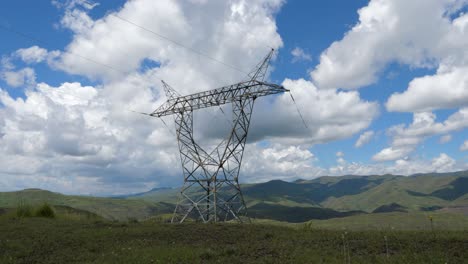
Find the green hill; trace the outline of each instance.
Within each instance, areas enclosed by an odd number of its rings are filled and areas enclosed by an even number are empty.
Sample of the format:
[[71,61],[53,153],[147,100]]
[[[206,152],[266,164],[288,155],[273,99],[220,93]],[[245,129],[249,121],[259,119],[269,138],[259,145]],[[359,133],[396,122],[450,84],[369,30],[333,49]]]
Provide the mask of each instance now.
[[[432,207],[437,208],[464,205],[468,206],[468,170],[463,172],[419,174],[411,176],[400,176],[390,175],[323,177],[312,180],[300,180],[293,182],[287,182],[279,180],[256,184],[250,184],[242,186],[244,197],[249,207],[259,203],[265,203],[296,207],[317,207],[328,208],[340,211],[364,211],[369,213],[382,206],[394,203],[406,208],[410,211],[418,211]],[[178,189],[165,189],[163,190],[156,190],[141,194],[137,197],[127,197],[133,199],[137,198],[155,202],[176,202]]]
[[[403,176],[387,175],[327,177],[323,177],[312,180],[298,180],[294,182],[288,182],[277,180],[263,183],[242,185],[242,189],[248,208],[249,215],[253,217],[280,221],[301,222],[313,219],[327,219],[360,214],[391,212],[407,212],[412,213],[434,211],[440,211],[468,214],[468,170],[464,172],[419,174],[407,177]],[[88,211],[108,219],[120,220],[133,219],[143,220],[160,215],[166,215],[172,213],[177,199],[179,190],[175,188],[158,188],[148,192],[124,196],[105,198],[82,196],[69,196],[42,190],[32,189],[16,192],[0,193],[0,208],[14,208],[21,202],[32,204],[46,202],[53,205],[67,206],[78,209]]]
[[31,205],[41,204],[45,202],[54,206],[65,206],[90,212],[108,219],[115,220],[138,219],[146,219],[153,215],[171,212],[173,209],[173,205],[161,202],[150,202],[142,200],[135,200],[111,198],[105,198],[85,196],[70,196],[38,189],[26,189],[26,190],[15,192],[4,192],[0,193],[0,208],[15,208],[21,203]]

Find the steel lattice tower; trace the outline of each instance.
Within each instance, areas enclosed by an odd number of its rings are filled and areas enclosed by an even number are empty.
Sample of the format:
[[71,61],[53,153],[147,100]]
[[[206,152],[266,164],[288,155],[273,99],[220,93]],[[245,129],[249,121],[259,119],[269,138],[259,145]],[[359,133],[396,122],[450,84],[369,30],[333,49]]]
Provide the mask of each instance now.
[[[264,82],[270,60],[273,54],[273,49],[249,76],[247,81],[242,82],[212,90],[185,96],[181,96],[167,84],[163,80],[163,86],[168,100],[150,115],[154,117],[160,117],[174,115],[178,143],[184,179],[184,184],[180,193],[180,198],[173,215],[172,222],[182,223],[188,218],[204,222],[213,222],[235,220],[242,222],[246,219],[246,207],[238,180],[244,150],[254,103],[258,97],[286,92],[289,91],[280,85]],[[202,148],[195,142],[193,134],[193,112],[199,109],[226,104],[232,103],[233,119],[233,126],[228,137],[219,144],[214,150],[209,153]]]

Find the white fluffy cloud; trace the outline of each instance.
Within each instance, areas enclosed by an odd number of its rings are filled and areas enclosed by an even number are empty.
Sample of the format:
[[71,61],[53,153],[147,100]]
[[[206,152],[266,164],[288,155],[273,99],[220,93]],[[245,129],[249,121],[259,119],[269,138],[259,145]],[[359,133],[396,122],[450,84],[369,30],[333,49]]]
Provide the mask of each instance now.
[[450,116],[443,122],[436,122],[436,114],[429,112],[415,113],[413,119],[413,123],[407,126],[403,125],[392,126],[388,131],[389,135],[393,138],[392,140],[391,147],[384,149],[375,155],[374,155],[373,159],[377,161],[382,161],[395,160],[409,155],[417,146],[419,144],[427,138],[436,135],[441,135],[464,129],[468,127],[468,108],[463,108]]
[[33,46],[29,48],[20,49],[15,52],[15,55],[21,58],[24,62],[29,63],[39,63],[45,60],[48,56],[48,51],[45,49],[41,48],[37,46]]
[[[393,94],[387,101],[386,106],[389,111],[409,112],[428,111],[439,109],[451,109],[461,107],[468,106],[468,67],[455,67],[445,72],[439,71],[436,75],[423,77],[414,79],[409,85],[408,89],[401,93]],[[466,38],[468,38],[468,34],[467,32]]]
[[[407,90],[402,93],[397,93],[391,96],[387,102],[386,106],[389,111],[409,111],[413,112],[420,111],[427,111],[439,109],[450,109],[468,106],[468,52],[466,48],[468,44],[468,14],[461,13],[458,17],[451,21],[438,43],[438,51],[433,53],[439,64],[436,74],[431,76],[426,76],[414,79],[410,84]],[[460,6],[468,4],[468,1],[457,1]]]
[[467,151],[468,149],[468,140],[467,141],[463,141],[465,142],[460,146],[460,151]]
[[243,179],[249,182],[261,182],[275,179],[292,180],[302,178],[311,178],[319,176],[326,172],[322,169],[313,165],[316,159],[314,155],[309,150],[296,146],[286,146],[277,144],[269,147],[262,148],[257,145],[251,145],[246,151],[246,157],[244,166],[241,171],[249,178]]
[[318,160],[311,152],[298,146],[275,145],[267,147],[262,147],[256,145],[249,148],[246,152],[246,163],[242,171],[248,178],[243,180],[250,182],[261,182],[274,179],[292,180],[301,179],[309,179],[324,175],[382,175],[391,173],[397,175],[410,175],[418,173],[443,172],[447,172],[468,169],[468,164],[457,163],[453,158],[442,152],[437,156],[429,160],[415,159],[406,158],[397,160],[390,164],[377,163],[375,164],[365,164],[353,162],[348,162],[344,157],[343,153],[337,153],[337,165],[329,168],[324,168],[317,166]]
[[445,153],[441,153],[439,157],[434,158],[432,161],[432,166],[435,172],[448,172],[453,171],[456,161],[450,157],[446,154]]
[[12,87],[16,88],[21,86],[25,86],[29,87],[35,85],[36,81],[36,75],[34,69],[30,68],[31,67],[27,67],[17,71],[5,71],[1,72],[2,79],[4,79],[7,84]]
[[457,64],[466,57],[467,33],[466,29],[467,15],[461,15],[458,19],[451,21],[450,17],[465,4],[467,0],[371,0],[367,6],[359,10],[359,22],[346,34],[342,40],[335,42],[321,55],[320,64],[310,74],[320,88],[359,88],[376,82],[379,75],[389,63],[396,62],[414,67],[435,67],[442,61],[451,65]]
[[334,167],[332,167],[327,171],[331,175],[379,175],[387,174],[402,175],[410,175],[418,173],[443,172],[448,172],[460,170],[465,170],[468,168],[468,164],[457,163],[456,161],[445,153],[441,153],[440,155],[430,160],[414,159],[404,158],[398,159],[391,164],[375,163],[377,164],[367,164],[343,162]]
[[340,139],[348,138],[354,134],[359,132],[368,127],[373,119],[378,115],[378,107],[377,103],[362,100],[357,92],[339,92],[335,90],[319,90],[312,82],[301,79],[297,80],[286,79],[283,83],[284,87],[291,90],[298,106],[301,111],[308,128],[304,126],[291,99],[289,94],[279,95],[275,101],[259,100],[258,104],[254,112],[251,135],[251,140],[258,140],[265,136],[278,142],[293,144],[315,144],[328,142]]
[[[28,91],[26,99],[14,99],[2,90],[0,94],[0,104],[4,106],[0,111],[0,135],[0,151],[7,164],[2,164],[2,177],[8,179],[15,189],[36,186],[51,189],[59,189],[66,192],[95,193],[102,192],[120,192],[135,191],[150,187],[158,183],[169,184],[174,181],[172,168],[178,165],[177,149],[173,141],[167,142],[172,135],[159,123],[123,110],[136,102],[144,107],[154,107],[150,88],[141,89],[141,84],[145,83],[145,78],[151,79],[150,74],[136,78],[129,76],[123,83],[114,84],[110,83],[98,89],[90,86],[82,86],[78,83],[65,83],[58,87],[52,87],[41,82],[35,90]],[[123,104],[105,94],[112,92],[118,84],[126,87],[119,90],[121,94],[132,93],[141,100],[137,102],[133,99]],[[149,136],[158,131],[160,137]],[[19,176],[22,180],[16,181]]]
[[[406,91],[392,94],[386,103],[386,110],[393,112],[414,112],[414,123],[406,126],[403,124],[389,128],[388,133],[393,139],[391,145],[374,155],[373,159],[377,161],[397,160],[411,154],[418,145],[428,137],[466,128],[465,121],[466,108],[468,104],[468,52],[466,48],[468,44],[468,15],[462,12],[468,4],[467,0],[371,0],[368,5],[359,10],[359,21],[344,36],[341,40],[335,42],[321,54],[320,63],[311,73],[312,78],[320,89],[333,88],[356,89],[375,83],[390,64],[406,65],[412,68],[422,68],[436,70],[434,74],[415,78],[410,82]],[[435,122],[435,116],[432,112],[440,109],[454,109],[458,111],[442,123]]]
[[[162,1],[139,0],[129,1],[121,8],[95,20],[86,13],[93,7],[80,0],[71,0],[60,6],[65,9],[59,25],[72,31],[74,37],[64,51],[52,53],[37,47],[16,51],[17,56],[27,63],[47,62],[55,69],[86,77],[101,84],[88,87],[79,83],[65,83],[56,88],[44,83],[28,91],[25,99],[10,97],[4,90],[0,94],[0,153],[7,158],[0,160],[0,183],[8,181],[7,189],[35,186],[69,192],[110,193],[138,191],[159,185],[175,185],[181,182],[177,147],[170,122],[168,130],[160,121],[126,111],[130,109],[146,112],[153,110],[165,100],[158,79],[164,79],[182,94],[205,90],[242,80],[245,74],[190,51],[118,18],[126,19],[244,71],[253,67],[268,51],[267,46],[282,47],[274,16],[283,4],[283,0],[187,1]],[[397,62],[416,67],[439,68],[437,75],[453,78],[453,84],[463,79],[463,49],[450,43],[462,43],[465,30],[463,16],[453,21],[448,18],[462,1],[449,0],[435,1],[372,0],[366,8],[360,10],[360,22],[340,41],[335,43],[322,54],[320,63],[312,73],[313,81],[285,79],[283,85],[292,92],[308,126],[305,128],[288,94],[259,99],[256,103],[242,172],[244,181],[262,181],[278,178],[285,179],[310,178],[322,175],[399,173],[404,174],[432,171],[444,171],[463,167],[444,153],[429,162],[405,158],[426,138],[433,135],[443,135],[467,127],[468,110],[464,107],[443,122],[435,122],[434,109],[465,106],[463,101],[465,88],[461,83],[437,100],[423,104],[408,97],[428,93],[416,79],[405,92],[393,95],[408,105],[406,110],[387,101],[387,109],[394,111],[417,111],[412,124],[392,127],[388,132],[392,139],[391,146],[373,157],[378,161],[396,160],[393,165],[348,163],[343,154],[338,157],[337,166],[329,169],[314,165],[317,159],[309,149],[311,145],[349,138],[367,129],[379,112],[378,103],[363,100],[358,91],[343,91],[332,88],[357,88],[374,82],[387,63]],[[225,118],[218,113],[208,111],[198,114],[196,136],[209,144],[223,136],[222,123],[206,117],[210,114],[218,118]],[[360,147],[372,139],[374,131],[365,131],[354,145]],[[308,60],[309,55],[296,48],[293,56]],[[434,85],[430,93],[439,95],[440,88],[432,78]],[[425,20],[416,20],[415,10],[425,14]],[[269,141],[272,145],[264,148],[259,141]],[[447,52],[448,46],[457,52]],[[439,81],[445,85],[446,79]]]
[[[70,23],[62,21],[63,25],[73,30],[76,34],[74,39],[67,47],[68,53],[63,55],[58,67],[70,73],[83,75],[93,78],[115,79],[122,75],[122,72],[131,72],[138,69],[143,61],[147,60],[162,64],[161,76],[184,93],[202,89],[207,86],[220,85],[219,79],[224,84],[244,77],[244,73],[221,66],[215,62],[181,47],[166,38],[176,41],[191,49],[199,51],[216,60],[220,60],[239,69],[250,69],[269,51],[264,47],[271,46],[278,49],[282,44],[273,16],[284,1],[276,0],[237,1],[229,2],[215,1],[193,2],[137,0],[127,2],[123,8],[91,23],[87,22],[90,18],[81,10],[80,16],[74,16]],[[77,54],[114,67],[117,71],[98,65],[89,64],[89,61],[78,58],[72,54]],[[125,22],[123,18],[165,37],[159,37],[152,33]],[[66,14],[64,19],[68,19]]]
[[25,67],[21,69],[16,69],[15,61],[19,59],[27,64],[34,64],[46,61],[52,64],[53,60],[60,55],[60,51],[55,51],[49,52],[45,49],[41,48],[37,46],[31,46],[33,47],[19,49],[11,54],[7,56],[3,56],[1,62],[0,77],[10,86],[14,88],[21,87],[25,87],[29,88],[33,87],[36,83],[36,73],[33,67]]
[[359,148],[368,143],[371,141],[375,133],[373,132],[375,131],[367,131],[360,135],[360,136],[356,142],[355,145],[356,148]]
[[[30,159],[35,161],[25,168],[16,168],[10,162],[2,171],[9,179],[37,175],[51,186],[40,186],[54,190],[63,185],[63,191],[76,192],[86,184],[93,185],[87,192],[127,192],[157,185],[172,185],[180,183],[178,154],[171,123],[168,130],[160,121],[131,113],[127,109],[148,112],[153,110],[165,100],[158,79],[164,79],[182,94],[210,89],[244,79],[244,73],[231,69],[123,21],[117,17],[126,19],[239,69],[251,69],[268,51],[267,46],[282,47],[282,41],[277,31],[274,16],[284,2],[280,0],[232,1],[159,1],[141,0],[129,1],[121,9],[107,14],[101,19],[93,20],[87,13],[92,7],[86,7],[83,1],[76,0],[57,5],[65,10],[60,25],[70,29],[74,35],[65,52],[49,52],[38,47],[18,50],[15,54],[27,63],[46,61],[52,68],[102,81],[98,86],[84,86],[78,83],[65,83],[55,88],[43,82],[27,92],[25,99],[14,99],[3,91],[1,96],[0,149],[10,160],[21,162]],[[307,148],[312,145],[350,137],[368,127],[378,113],[378,103],[362,100],[358,92],[352,91],[319,90],[309,80],[287,80],[282,83],[287,89],[291,89],[309,127],[305,128],[288,94],[257,100],[249,137],[250,142],[257,142],[266,138],[276,143],[272,148],[262,148],[255,144],[247,146],[254,155],[246,154],[245,178],[254,181],[279,177],[289,178],[322,176],[326,171],[313,166],[314,156]],[[196,115],[196,136],[209,145],[224,135],[223,124],[206,117],[214,111]],[[18,189],[39,181],[12,181]],[[112,65],[112,69],[99,64]],[[94,64],[85,58],[98,62]]]

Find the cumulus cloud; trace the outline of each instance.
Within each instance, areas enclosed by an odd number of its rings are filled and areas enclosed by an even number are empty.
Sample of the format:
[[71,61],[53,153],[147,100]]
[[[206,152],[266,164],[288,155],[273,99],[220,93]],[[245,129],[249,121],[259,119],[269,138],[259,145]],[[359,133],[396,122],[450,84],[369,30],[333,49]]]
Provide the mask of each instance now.
[[33,86],[36,82],[36,75],[34,69],[30,68],[31,67],[27,67],[17,71],[5,71],[1,72],[2,78],[9,86],[16,88],[21,86],[25,86],[29,87]]
[[293,56],[292,62],[305,61],[311,61],[312,59],[311,55],[305,52],[302,48],[298,47],[296,47],[291,51],[291,55]]
[[[385,107],[390,111],[406,112],[429,111],[439,109],[451,109],[468,106],[468,67],[455,67],[445,72],[439,71],[436,75],[417,78],[411,81],[407,90],[401,93],[393,94],[388,100]],[[468,38],[468,33],[466,37]]]
[[434,158],[432,161],[432,166],[435,172],[448,172],[453,171],[456,161],[452,158],[447,155],[448,154],[442,153],[441,153],[439,157]]
[[[305,128],[289,95],[285,94],[278,96],[276,101],[259,100],[253,116],[252,131],[250,138],[253,140],[259,140],[264,138],[273,139],[277,142],[292,144],[318,144],[351,137],[354,134],[368,127],[371,122],[378,114],[378,103],[362,100],[357,92],[342,92],[334,90],[319,90],[312,82],[301,79],[297,80],[286,79],[283,83],[284,87],[291,90],[294,95],[297,104],[309,128]],[[285,126],[286,122],[289,126]]]
[[[74,16],[78,18],[65,25],[75,31],[76,35],[66,49],[69,53],[63,54],[59,67],[69,73],[85,75],[92,78],[107,79],[118,78],[124,72],[131,72],[138,69],[145,59],[165,65],[164,75],[173,86],[180,88],[182,93],[200,89],[209,84],[213,76],[223,77],[223,84],[244,77],[244,73],[224,67],[209,59],[177,45],[168,39],[175,40],[192,50],[196,50],[212,58],[222,61],[239,69],[249,69],[266,54],[268,45],[277,48],[283,44],[276,30],[276,26],[273,16],[283,3],[278,0],[256,0],[248,3],[244,1],[224,2],[214,1],[182,3],[168,0],[158,1],[141,0],[128,2],[119,11],[110,13],[101,19],[91,23],[85,22],[90,18],[85,16]],[[91,65],[87,61],[71,55],[78,54],[107,65],[114,65],[118,72],[99,65]],[[164,37],[158,36],[122,20],[130,21]],[[188,83],[193,88],[187,89]],[[179,78],[185,74],[186,78]],[[239,39],[243,40],[240,44]]]
[[331,167],[328,171],[330,175],[382,175],[386,174],[403,175],[410,175],[418,173],[425,173],[438,172],[438,173],[455,171],[460,170],[465,170],[468,168],[467,164],[459,163],[445,153],[441,153],[436,157],[430,160],[404,158],[395,160],[393,163],[387,164],[381,163],[369,164],[365,164],[353,162],[343,162],[334,167]]
[[49,52],[45,49],[41,48],[37,46],[33,46],[28,48],[19,49],[12,53],[8,55],[3,56],[1,60],[1,64],[0,77],[10,86],[14,88],[23,87],[29,88],[33,87],[36,83],[36,73],[33,67],[25,67],[21,69],[17,69],[15,63],[18,58],[27,64],[34,64],[46,61],[51,65],[53,61],[60,53],[59,51],[55,51]]
[[[371,0],[369,4],[358,11],[359,22],[349,30],[341,40],[335,42],[321,54],[320,63],[310,74],[319,88],[336,88],[355,89],[376,83],[389,64],[396,63],[414,68],[436,69],[434,74],[414,78],[405,91],[391,95],[385,104],[388,111],[395,112],[414,112],[414,122],[406,127],[402,124],[391,128],[387,131],[393,139],[391,145],[375,155],[373,159],[377,161],[384,161],[400,159],[412,153],[416,147],[428,137],[466,128],[463,121],[468,103],[468,53],[466,47],[468,43],[468,14],[461,12],[468,4],[467,0],[417,0],[413,1],[395,0]],[[458,109],[458,111],[443,123],[436,123],[432,112],[439,109]],[[429,119],[420,120],[424,116]]]
[[[271,0],[221,2],[217,1],[188,2],[136,0],[128,2],[119,10],[89,23],[85,8],[75,5],[80,1],[71,1],[62,20],[62,26],[70,28],[74,33],[72,41],[53,63],[48,62],[53,68],[101,81],[97,86],[84,86],[79,83],[64,83],[56,88],[43,82],[33,89],[27,89],[25,98],[12,98],[4,89],[0,93],[0,151],[2,158],[1,178],[10,183],[1,188],[16,189],[35,186],[67,192],[112,193],[139,191],[159,185],[178,185],[182,179],[174,176],[180,173],[177,145],[171,126],[167,128],[158,120],[137,115],[126,110],[152,111],[166,99],[158,82],[163,78],[183,94],[208,89],[245,78],[243,74],[213,62],[115,18],[114,13],[179,41],[212,57],[243,69],[250,69],[267,53],[266,44],[278,48],[283,44],[276,30],[274,16],[283,1]],[[20,58],[31,63],[45,61],[43,50],[36,47],[16,52]],[[150,60],[154,66],[141,67],[141,63]],[[115,65],[116,72],[99,64]],[[100,63],[94,64],[84,58],[91,58]],[[23,169],[18,165],[28,162]],[[20,81],[12,80],[18,86]],[[4,160],[12,161],[6,165]]]
[[[316,165],[317,159],[314,154],[309,151],[298,146],[291,146],[276,144],[272,146],[262,147],[257,144],[246,151],[246,162],[245,166],[242,170],[243,176],[247,176],[246,181],[251,182],[261,182],[269,180],[278,179],[294,180],[299,179],[309,179],[325,175],[335,176],[342,175],[382,175],[386,174],[405,175],[410,175],[418,173],[427,173],[436,172],[440,173],[468,169],[467,164],[457,162],[451,157],[445,153],[441,153],[437,156],[429,160],[404,158],[395,161],[389,164],[380,163],[370,164],[366,164],[355,162],[348,162],[340,152],[337,153],[337,165],[329,168],[324,168]],[[255,173],[255,177],[251,176]]]
[[467,151],[468,149],[468,140],[464,142],[460,147],[460,151]]
[[[25,99],[11,97],[2,91],[0,115],[4,118],[1,127],[0,150],[13,160],[29,158],[37,160],[27,172],[45,178],[52,188],[63,185],[92,184],[91,192],[118,192],[125,188],[113,182],[124,184],[127,191],[140,189],[150,185],[173,185],[180,182],[177,145],[172,132],[160,122],[126,111],[130,109],[146,112],[153,110],[165,100],[158,79],[164,79],[182,94],[205,90],[244,79],[244,73],[225,67],[146,31],[124,22],[116,17],[121,17],[179,42],[210,57],[241,69],[250,69],[267,53],[266,45],[280,48],[283,42],[277,31],[274,15],[282,5],[282,0],[234,1],[230,2],[212,1],[193,1],[189,2],[136,0],[127,2],[122,8],[96,20],[91,19],[81,1],[70,1],[65,4],[61,25],[72,30],[74,37],[63,53],[56,53],[53,61],[48,59],[49,54],[38,46],[16,52],[21,59],[31,63],[46,61],[55,69],[101,81],[98,86],[84,86],[79,83],[65,83],[56,88],[42,82],[33,90],[27,91]],[[314,156],[307,148],[311,145],[346,138],[366,128],[378,113],[378,103],[362,100],[358,92],[327,90],[322,91],[309,81],[286,79],[282,85],[292,90],[309,128],[304,127],[288,94],[257,100],[249,137],[253,155],[246,154],[246,179],[266,179],[270,177],[312,177],[323,174],[324,170],[313,166]],[[220,123],[206,117],[214,111],[196,114],[195,135],[210,147],[218,139],[225,136]],[[275,142],[274,147],[264,148],[254,143],[266,139]],[[28,177],[24,172],[10,167],[4,174]],[[155,66],[140,67],[150,60]],[[111,70],[101,64],[113,65]],[[97,64],[82,58],[92,58]],[[263,167],[256,167],[263,162]]]
[[[39,182],[35,179],[41,178],[43,182],[37,187],[51,188],[74,193],[119,192],[136,191],[157,184],[171,184],[173,170],[178,164],[177,150],[174,140],[166,141],[172,136],[161,124],[122,110],[136,101],[130,100],[125,105],[106,98],[105,94],[110,92],[118,85],[126,86],[129,92],[135,93],[140,99],[139,104],[146,107],[154,107],[151,88],[140,89],[144,78],[151,78],[148,76],[140,76],[137,81],[129,76],[124,83],[108,84],[98,89],[90,86],[82,86],[78,83],[65,83],[58,87],[52,87],[41,82],[35,90],[27,91],[26,99],[12,98],[4,91],[0,91],[0,102],[4,107],[0,109],[0,117],[3,121],[0,131],[4,134],[0,139],[0,151],[3,158],[11,162],[2,168],[2,176],[17,184],[16,188],[32,187]],[[88,190],[85,185],[75,187],[72,183],[90,184]],[[159,131],[159,137],[149,137],[155,130]],[[21,182],[15,181],[18,177],[23,178]]]
[[389,161],[398,159],[403,157],[407,155],[413,151],[414,149],[411,147],[401,146],[397,146],[399,147],[392,147],[386,148],[382,150],[378,153],[373,156],[373,160],[378,161]]
[[362,133],[356,142],[355,145],[356,148],[359,148],[368,143],[371,141],[374,135],[374,131],[367,131],[363,133]]
[[[246,181],[251,182],[261,182],[269,180],[278,179],[294,180],[299,179],[309,179],[325,175],[335,176],[342,175],[382,175],[386,174],[405,175],[410,175],[418,173],[443,172],[447,172],[468,169],[467,164],[458,163],[451,157],[444,153],[441,153],[437,156],[429,160],[405,158],[397,160],[388,164],[380,163],[370,164],[366,164],[355,162],[348,162],[341,153],[337,153],[337,165],[329,168],[324,168],[317,165],[318,159],[309,151],[298,146],[277,145],[266,147],[262,147],[257,144],[246,151],[246,162],[245,166],[242,170],[243,176],[247,176]],[[256,174],[254,177],[250,175]]]
[[244,166],[241,170],[247,178],[242,179],[249,182],[261,182],[275,179],[292,180],[303,178],[311,178],[319,176],[326,172],[325,170],[313,165],[316,159],[313,153],[306,149],[296,146],[275,144],[275,145],[263,148],[256,144],[250,146],[246,151],[246,157]]
[[359,21],[351,30],[346,33],[342,40],[334,42],[321,56],[319,65],[311,72],[311,76],[320,88],[342,88],[353,89],[362,87],[376,82],[387,65],[395,62],[419,68],[434,68],[440,63],[455,65],[465,64],[467,58],[466,54],[467,33],[466,29],[467,15],[461,15],[452,21],[451,17],[468,2],[464,0],[416,0],[412,1],[398,0],[371,0],[369,4],[359,10]]
[[468,108],[463,108],[450,116],[443,122],[436,122],[436,114],[429,112],[415,113],[413,116],[413,123],[407,126],[403,125],[394,126],[388,129],[388,132],[392,139],[391,147],[386,148],[373,156],[373,159],[377,161],[382,161],[395,160],[404,157],[414,151],[418,144],[419,144],[429,137],[436,135],[441,135],[464,129],[468,127]]
[[37,46],[33,46],[31,47],[22,49],[18,49],[15,53],[15,55],[21,58],[24,62],[29,63],[39,63],[43,61],[47,58],[49,52],[45,49],[41,48]]
[[[127,2],[122,9],[90,24],[91,29],[83,31],[77,31],[74,39],[66,49],[71,53],[64,53],[58,67],[68,72],[108,80],[118,79],[125,72],[137,71],[143,60],[150,60],[162,64],[153,72],[156,78],[164,79],[183,95],[242,80],[244,74],[232,69],[224,67],[199,55],[171,43],[146,31],[124,22],[119,17],[128,20],[206,54],[241,69],[251,69],[266,53],[265,46],[281,47],[282,43],[273,16],[284,2],[279,0],[238,1],[227,3],[215,1],[194,1],[183,4],[173,1],[157,1],[140,0]],[[286,138],[287,142],[297,141],[315,144],[348,137],[367,127],[378,111],[376,103],[361,100],[357,92],[318,91],[312,83],[304,80],[287,80],[282,84],[289,89],[293,89],[311,129],[304,128],[288,95],[278,96],[274,101],[258,100],[254,114],[251,132],[249,139],[255,141],[263,139],[265,135],[270,138]],[[99,65],[94,65],[70,55],[76,53],[108,65],[117,65],[118,72]],[[203,135],[220,137],[220,133],[210,125],[202,123],[200,130]],[[291,119],[297,121],[290,127],[284,127],[284,122]],[[276,116],[274,120],[266,118]],[[72,24],[80,25],[81,21]],[[236,40],[243,39],[241,44]],[[210,16],[205,13],[210,10]],[[96,56],[96,50],[100,51]]]

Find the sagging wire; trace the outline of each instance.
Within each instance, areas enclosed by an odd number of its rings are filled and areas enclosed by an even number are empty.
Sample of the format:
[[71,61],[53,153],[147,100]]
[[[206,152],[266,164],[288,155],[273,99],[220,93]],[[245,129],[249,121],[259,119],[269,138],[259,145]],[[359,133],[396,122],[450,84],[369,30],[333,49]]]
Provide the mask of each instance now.
[[[152,115],[147,113],[135,111],[130,109],[127,109],[127,111],[134,113],[139,114],[153,118],[155,118]],[[173,131],[172,131],[164,120],[163,118],[157,118],[162,121],[163,124],[171,134],[171,136],[172,134],[175,138],[176,136]]]
[[304,119],[302,114],[301,113],[299,108],[293,96],[291,91],[289,91],[289,94],[294,104],[299,115],[301,119],[303,124],[304,124],[305,128],[309,129],[308,128],[308,127]]
[[190,47],[183,44],[177,41],[171,39],[166,36],[165,36],[150,29],[146,28],[127,19],[115,14],[111,13],[109,15],[129,24],[130,24],[140,29],[150,33],[173,44],[186,49],[200,56],[202,56],[210,60],[225,66],[241,73],[247,74],[247,73],[240,69],[230,64],[226,63],[207,54]]

